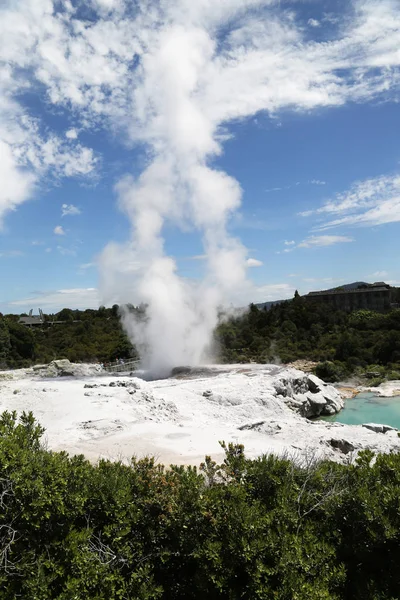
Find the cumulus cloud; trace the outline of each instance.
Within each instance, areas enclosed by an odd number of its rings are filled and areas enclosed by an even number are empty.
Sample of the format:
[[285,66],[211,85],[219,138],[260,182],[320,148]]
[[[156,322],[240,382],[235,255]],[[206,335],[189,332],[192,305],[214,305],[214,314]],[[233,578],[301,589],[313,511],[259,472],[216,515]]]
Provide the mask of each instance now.
[[63,204],[62,207],[62,217],[69,216],[73,216],[81,214],[81,210],[77,207],[72,204],[68,205],[69,204]]
[[249,268],[255,267],[259,267],[263,266],[263,262],[257,259],[252,258],[248,258],[246,262],[247,267],[251,267]]
[[61,225],[59,225],[54,228],[53,233],[57,235],[65,235],[65,231]]
[[68,139],[77,139],[78,135],[78,134],[76,129],[69,129],[71,130],[67,130],[66,134],[65,134]]

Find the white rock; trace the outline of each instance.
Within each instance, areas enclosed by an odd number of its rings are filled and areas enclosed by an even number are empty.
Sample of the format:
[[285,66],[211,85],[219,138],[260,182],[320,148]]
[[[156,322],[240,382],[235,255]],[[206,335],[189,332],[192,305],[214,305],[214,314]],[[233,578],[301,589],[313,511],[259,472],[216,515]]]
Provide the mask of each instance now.
[[[369,448],[375,452],[400,451],[400,440],[395,430],[383,435],[364,427],[308,420],[299,414],[305,404],[314,413],[322,408],[326,413],[343,404],[335,390],[317,378],[292,368],[279,367],[275,365],[227,365],[204,368],[196,377],[192,372],[186,377],[148,381],[104,374],[97,365],[75,365],[62,363],[51,367],[57,375],[60,370],[76,373],[74,377],[54,377],[44,393],[42,378],[49,368],[27,374],[25,370],[7,372],[1,382],[0,410],[32,411],[46,430],[45,436],[50,449],[84,454],[96,461],[100,455],[108,458],[153,455],[166,464],[200,464],[206,454],[221,462],[224,457],[218,440],[244,444],[246,455],[251,458],[267,453],[290,455],[298,461],[311,455],[340,462],[348,461],[347,450],[355,455],[360,449]],[[84,388],[84,383],[99,386],[93,389]],[[13,389],[20,392],[14,396]]]

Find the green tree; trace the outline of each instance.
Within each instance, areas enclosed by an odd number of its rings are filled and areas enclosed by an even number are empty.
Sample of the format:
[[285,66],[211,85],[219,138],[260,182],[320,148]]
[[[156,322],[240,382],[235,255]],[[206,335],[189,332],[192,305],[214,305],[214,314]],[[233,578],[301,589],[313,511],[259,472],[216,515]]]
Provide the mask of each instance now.
[[6,367],[9,359],[10,352],[11,346],[9,330],[6,321],[0,313],[0,368]]

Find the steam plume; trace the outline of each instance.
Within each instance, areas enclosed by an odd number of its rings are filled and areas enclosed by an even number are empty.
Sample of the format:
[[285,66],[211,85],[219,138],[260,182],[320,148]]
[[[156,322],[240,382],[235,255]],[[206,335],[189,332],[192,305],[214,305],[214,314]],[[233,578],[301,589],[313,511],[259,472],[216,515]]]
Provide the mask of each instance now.
[[[128,175],[116,185],[120,204],[132,224],[132,239],[126,246],[108,245],[103,254],[103,289],[117,289],[120,301],[142,302],[147,305],[147,322],[137,322],[128,311],[123,314],[123,322],[130,337],[138,347],[147,367],[160,373],[180,364],[197,364],[204,354],[217,321],[217,308],[234,288],[245,285],[246,249],[227,233],[227,220],[240,205],[241,191],[237,182],[225,173],[210,167],[206,162],[220,152],[216,124],[202,110],[197,92],[215,50],[215,43],[206,31],[197,27],[187,28],[174,26],[161,33],[151,50],[143,59],[141,84],[136,90],[136,111],[148,128],[145,140],[151,145],[152,157],[150,163],[137,180]],[[163,227],[168,221],[179,224],[187,221],[201,232],[207,263],[207,275],[201,283],[192,283],[179,277],[175,260],[165,255],[162,233]]]

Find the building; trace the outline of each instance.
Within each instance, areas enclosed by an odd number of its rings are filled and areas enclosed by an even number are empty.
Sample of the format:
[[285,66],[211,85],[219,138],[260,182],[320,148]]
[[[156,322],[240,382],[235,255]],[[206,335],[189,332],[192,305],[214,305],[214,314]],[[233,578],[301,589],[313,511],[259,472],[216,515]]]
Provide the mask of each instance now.
[[392,287],[384,282],[376,282],[371,284],[359,282],[352,287],[352,284],[330,290],[311,292],[303,297],[308,301],[328,303],[332,305],[336,308],[348,312],[363,309],[381,312],[387,311],[398,306],[400,289]]
[[44,318],[43,313],[41,309],[39,309],[39,315],[33,315],[33,310],[31,309],[28,316],[25,317],[23,316],[19,318],[18,323],[25,325],[30,327],[33,326],[43,325],[44,321]]

